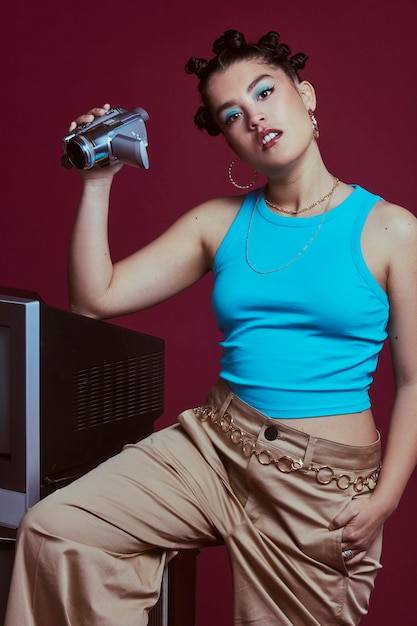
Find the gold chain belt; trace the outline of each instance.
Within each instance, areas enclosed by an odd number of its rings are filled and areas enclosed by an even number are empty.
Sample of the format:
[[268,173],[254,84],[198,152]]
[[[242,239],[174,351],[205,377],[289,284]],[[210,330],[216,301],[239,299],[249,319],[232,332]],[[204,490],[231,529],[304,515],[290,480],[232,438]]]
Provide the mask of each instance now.
[[352,486],[357,493],[366,488],[373,492],[377,484],[380,466],[366,476],[358,476],[354,477],[345,473],[341,473],[327,465],[318,465],[312,462],[309,467],[304,467],[303,460],[284,455],[277,457],[268,449],[257,450],[256,442],[251,434],[246,432],[235,424],[232,416],[227,412],[218,418],[218,408],[211,406],[201,406],[193,409],[200,422],[209,421],[220,428],[224,434],[228,434],[232,443],[241,446],[244,456],[248,458],[254,455],[262,466],[273,464],[282,474],[302,470],[315,472],[316,482],[322,485],[327,485],[334,482],[340,490],[345,490]]

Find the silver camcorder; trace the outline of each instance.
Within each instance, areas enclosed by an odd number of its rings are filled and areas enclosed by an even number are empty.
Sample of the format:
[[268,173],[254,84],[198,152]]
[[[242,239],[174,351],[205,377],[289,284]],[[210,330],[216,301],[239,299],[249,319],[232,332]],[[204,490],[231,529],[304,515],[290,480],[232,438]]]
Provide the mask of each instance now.
[[149,161],[147,153],[148,144],[145,123],[149,118],[147,112],[139,107],[129,112],[121,108],[112,108],[101,117],[76,129],[62,140],[63,148],[65,153],[61,160],[62,165],[68,169],[73,166],[80,170],[90,169],[95,166],[104,167],[120,162],[144,169],[149,169]]

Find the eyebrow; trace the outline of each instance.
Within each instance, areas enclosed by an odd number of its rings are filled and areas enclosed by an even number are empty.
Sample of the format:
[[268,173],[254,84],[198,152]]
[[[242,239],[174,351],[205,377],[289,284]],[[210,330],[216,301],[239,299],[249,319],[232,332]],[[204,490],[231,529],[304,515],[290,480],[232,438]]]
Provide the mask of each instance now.
[[[273,77],[269,74],[262,74],[254,79],[249,85],[247,89],[247,93],[250,94],[257,85],[261,81],[266,78],[271,78]],[[217,108],[216,112],[216,116],[219,116],[221,112],[235,105],[235,101],[228,101],[223,104]]]

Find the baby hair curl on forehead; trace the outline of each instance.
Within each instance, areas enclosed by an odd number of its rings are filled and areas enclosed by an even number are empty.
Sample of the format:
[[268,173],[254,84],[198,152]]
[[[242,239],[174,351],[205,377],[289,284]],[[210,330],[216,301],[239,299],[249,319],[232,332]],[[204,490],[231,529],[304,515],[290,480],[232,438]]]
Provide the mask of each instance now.
[[290,48],[286,43],[280,43],[280,35],[275,31],[271,31],[264,35],[255,43],[247,43],[244,34],[236,30],[227,30],[214,42],[212,51],[215,56],[210,60],[203,58],[191,57],[185,67],[185,71],[189,74],[195,74],[199,80],[198,88],[202,98],[203,104],[199,108],[194,117],[194,122],[199,129],[207,131],[209,135],[214,136],[221,134],[219,127],[213,119],[208,105],[208,84],[211,77],[217,73],[224,72],[236,62],[258,60],[270,66],[282,69],[294,84],[301,82],[298,71],[304,68],[308,57],[305,53],[298,53],[292,56]]

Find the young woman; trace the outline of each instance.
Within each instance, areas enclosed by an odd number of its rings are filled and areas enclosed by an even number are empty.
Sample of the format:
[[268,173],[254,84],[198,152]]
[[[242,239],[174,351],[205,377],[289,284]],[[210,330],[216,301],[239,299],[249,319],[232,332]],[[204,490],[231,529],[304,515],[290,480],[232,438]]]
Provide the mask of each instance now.
[[[417,221],[409,212],[360,188],[342,183],[323,163],[317,142],[316,95],[312,85],[297,76],[307,57],[301,54],[290,57],[290,50],[273,31],[251,45],[237,31],[227,31],[214,45],[212,61],[191,58],[186,71],[197,74],[203,102],[195,121],[212,135],[221,133],[240,159],[268,178],[266,186],[241,196],[212,199],[185,214],[157,240],[116,264],[112,263],[106,234],[110,186],[119,166],[83,172],[83,192],[70,246],[69,275],[73,311],[104,319],[149,307],[176,294],[213,270],[215,279],[213,301],[218,324],[224,335],[220,378],[201,407],[184,411],[178,423],[127,449],[83,478],[39,503],[27,514],[21,525],[6,626],[74,624],[127,626],[147,623],[147,614],[157,598],[163,567],[177,550],[224,543],[228,550],[235,582],[235,625],[353,626],[365,615],[379,562],[383,524],[396,508],[417,460]],[[380,443],[367,394],[379,352],[389,331],[397,388],[383,466],[380,457]],[[71,128],[105,114],[108,104],[79,117]]]

